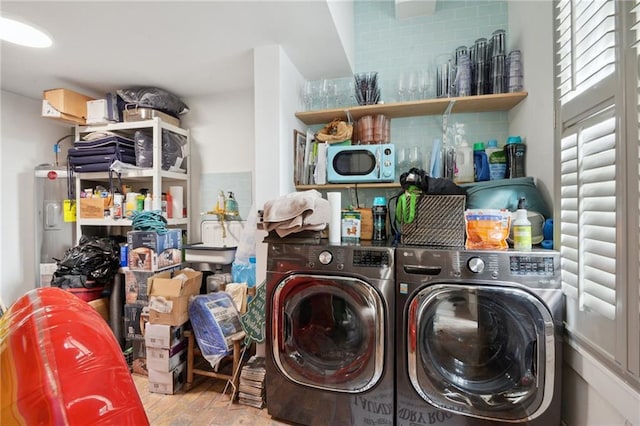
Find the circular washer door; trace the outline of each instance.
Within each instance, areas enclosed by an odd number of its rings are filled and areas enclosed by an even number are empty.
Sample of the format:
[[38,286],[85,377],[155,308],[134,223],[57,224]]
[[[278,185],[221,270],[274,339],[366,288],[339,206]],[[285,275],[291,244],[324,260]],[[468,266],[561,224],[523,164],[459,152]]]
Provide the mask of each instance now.
[[272,350],[275,361],[284,376],[296,383],[320,389],[350,393],[366,391],[377,383],[383,372],[385,318],[382,298],[370,284],[356,278],[298,274],[283,279],[274,289],[272,303]]
[[540,300],[524,290],[509,287],[436,284],[421,291],[410,301],[408,315],[408,365],[410,380],[415,390],[428,402],[442,409],[474,417],[515,422],[533,419],[543,413],[551,402],[554,380],[555,342],[553,320],[548,310]]

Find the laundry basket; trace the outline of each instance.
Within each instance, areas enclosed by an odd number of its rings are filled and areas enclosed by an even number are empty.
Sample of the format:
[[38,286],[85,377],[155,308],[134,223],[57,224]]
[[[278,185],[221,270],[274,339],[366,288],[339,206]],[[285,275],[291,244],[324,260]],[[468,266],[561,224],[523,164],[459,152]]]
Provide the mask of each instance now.
[[434,195],[422,194],[417,198],[414,219],[409,223],[401,223],[401,244],[439,247],[464,247],[465,239],[465,225],[464,221],[465,195]]

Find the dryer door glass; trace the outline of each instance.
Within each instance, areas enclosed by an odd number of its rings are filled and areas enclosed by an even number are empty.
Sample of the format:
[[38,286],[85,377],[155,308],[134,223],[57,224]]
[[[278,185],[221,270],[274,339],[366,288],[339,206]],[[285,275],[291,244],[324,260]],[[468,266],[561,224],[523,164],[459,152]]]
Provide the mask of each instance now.
[[472,416],[500,420],[515,420],[535,417],[546,409],[545,386],[554,381],[553,362],[555,349],[552,318],[545,306],[534,296],[522,290],[508,287],[445,285],[433,285],[420,292],[411,302],[409,318],[409,372],[413,386],[424,399],[441,408]]
[[274,359],[284,375],[295,382],[317,388],[342,392],[361,392],[375,385],[382,375],[385,324],[382,299],[368,283],[357,279],[300,274],[291,276],[280,283],[274,293],[272,330]]

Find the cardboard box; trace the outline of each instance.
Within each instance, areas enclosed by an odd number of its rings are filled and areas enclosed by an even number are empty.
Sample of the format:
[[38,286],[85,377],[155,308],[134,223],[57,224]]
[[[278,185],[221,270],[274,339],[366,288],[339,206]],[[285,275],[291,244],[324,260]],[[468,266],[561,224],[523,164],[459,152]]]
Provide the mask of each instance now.
[[147,347],[166,349],[170,349],[182,341],[185,328],[185,324],[178,326],[172,326],[164,324],[157,324],[147,323],[145,330],[145,342]]
[[130,231],[127,233],[128,253],[128,266],[131,271],[146,271],[153,272],[173,267],[181,264],[182,258],[182,229],[171,229],[165,234],[159,234],[154,231]]
[[102,198],[97,197],[93,198],[80,198],[80,218],[87,219],[105,219],[105,210],[109,211],[108,210],[110,205],[111,199],[109,198]]
[[146,323],[149,321],[149,308],[147,305],[139,304],[125,304],[124,309],[124,317],[125,335],[127,340],[140,340],[144,341],[144,332]]
[[94,308],[103,318],[107,322],[109,322],[109,298],[105,297],[100,299],[92,300],[87,303]]
[[167,372],[149,369],[149,391],[153,393],[158,393],[172,395],[183,386],[186,381],[186,362],[183,362],[171,371]]
[[[125,279],[125,303],[137,304],[148,305],[149,281],[157,272],[137,271],[133,271],[125,269],[124,273]],[[175,266],[167,269],[166,272],[173,272],[180,269],[180,265]]]
[[47,90],[43,92],[43,101],[42,116],[61,120],[69,123],[82,125],[86,124],[87,110],[87,102],[94,99],[90,97],[67,89],[58,89]]
[[149,322],[152,324],[161,324],[179,326],[183,324],[189,319],[188,310],[188,306],[189,298],[200,293],[203,272],[183,269],[174,273],[172,279],[169,272],[162,272],[153,277],[149,285]]
[[148,347],[146,348],[147,360],[147,368],[150,370],[154,370],[168,372],[177,367],[178,365],[187,361],[187,339],[183,338],[177,345],[169,349]]

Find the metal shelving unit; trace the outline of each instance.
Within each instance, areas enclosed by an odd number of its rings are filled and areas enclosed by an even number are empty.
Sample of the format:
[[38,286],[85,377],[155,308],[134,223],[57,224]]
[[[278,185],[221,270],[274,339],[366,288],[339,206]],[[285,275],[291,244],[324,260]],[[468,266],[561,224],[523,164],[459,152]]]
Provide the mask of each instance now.
[[[185,195],[184,204],[187,208],[187,216],[183,218],[176,218],[168,219],[168,225],[183,227],[190,237],[191,192],[190,179],[190,131],[164,122],[159,117],[147,120],[130,122],[124,122],[92,126],[76,126],[75,131],[76,140],[91,132],[113,132],[132,138],[135,131],[143,129],[151,130],[153,137],[153,168],[123,170],[120,174],[119,181],[123,183],[138,186],[150,184],[151,193],[155,196],[153,200],[152,209],[161,210],[161,195],[164,185],[166,193],[169,185],[174,184],[183,186]],[[109,184],[110,176],[108,172],[75,173],[76,201],[77,216],[76,223],[76,237],[81,238],[83,226],[108,227],[130,227],[132,222],[128,219],[84,219],[80,218],[80,194],[83,187],[89,182],[93,184],[104,183]],[[166,171],[162,169],[162,133],[163,129],[186,137],[185,155],[186,167],[186,173]]]

